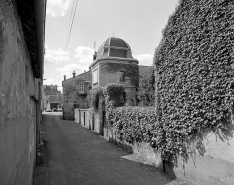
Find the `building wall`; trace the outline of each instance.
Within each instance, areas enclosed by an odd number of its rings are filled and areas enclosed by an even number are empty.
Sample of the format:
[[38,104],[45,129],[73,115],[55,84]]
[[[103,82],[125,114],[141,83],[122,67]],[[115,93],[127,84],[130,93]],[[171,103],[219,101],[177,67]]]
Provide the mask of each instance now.
[[109,59],[99,59],[95,64],[91,66],[92,82],[92,89],[94,89],[99,86],[104,87],[108,84],[113,83],[118,83],[124,86],[125,87],[126,95],[126,105],[134,106],[137,104],[136,101],[136,88],[138,87],[139,83],[139,69],[138,62],[135,60],[131,60],[116,58],[111,58]]
[[24,36],[22,30],[20,21],[17,12],[16,7],[11,0],[5,0],[0,2],[0,184],[7,184],[12,185],[16,184],[25,185],[32,184],[33,167],[35,163],[36,150],[36,122],[37,118],[36,113],[38,108],[34,100],[39,97],[38,96],[39,87],[38,82],[34,77],[30,60],[26,45],[24,41]]
[[70,82],[63,83],[63,98],[64,96],[63,103],[63,118],[67,120],[73,120],[75,119],[74,114],[74,103],[78,98],[77,99],[76,88],[76,80],[72,80],[74,81],[68,81]]
[[98,85],[102,86],[103,87],[110,83],[119,83],[120,81],[120,71],[124,71],[125,73],[125,77],[129,77],[129,78],[131,82],[134,86],[138,85],[139,79],[139,69],[138,64],[134,61],[130,61],[122,59],[123,60],[117,59],[119,60],[111,59],[105,59],[104,61],[100,60],[96,65],[92,67],[92,71],[97,68],[98,70]]
[[[116,61],[112,60],[105,60],[105,63],[100,62],[100,68],[99,66],[100,71],[99,80],[99,85],[103,87],[110,83],[118,83],[124,86],[125,87],[126,97],[126,105],[133,106],[137,105],[136,104],[136,88],[138,87],[139,81],[139,68],[138,64],[131,61],[120,60]],[[124,72],[124,76],[121,80],[121,72]]]
[[[186,182],[187,185],[233,185],[234,183],[234,143],[234,139],[233,135],[234,131],[234,115],[232,115],[232,120],[229,124],[229,129],[224,132],[219,131],[215,133],[211,131],[207,131],[207,133],[203,133],[201,137],[202,139],[202,147],[197,147],[190,153],[186,162],[181,158],[178,159],[177,165],[173,165],[172,163],[166,164],[166,171],[180,180]],[[110,141],[118,142],[126,147],[130,147],[132,149],[133,153],[144,159],[155,166],[162,169],[162,165],[161,154],[151,147],[149,143],[137,143],[133,145],[128,143],[124,141],[119,140],[115,130],[113,129],[108,129],[107,135],[103,135]]]
[[91,129],[90,118],[90,114],[89,109],[80,109],[80,113],[79,111],[80,117],[80,124],[88,129]]
[[75,122],[80,124],[86,128],[91,130],[97,133],[102,134],[103,132],[104,131],[99,129],[101,129],[100,124],[100,119],[102,115],[100,115],[100,112],[96,113],[91,109],[80,109],[76,108],[74,111],[75,113],[74,118],[75,116]]
[[234,183],[234,136],[234,115],[232,115],[232,119],[230,123],[228,123],[229,129],[225,131],[220,131],[220,130],[215,133],[212,131],[206,133],[202,133],[202,146],[197,148],[195,157],[189,156],[189,160],[185,164],[181,158],[178,162],[178,166],[173,168],[173,170],[177,177],[178,178],[188,182],[188,184],[211,185],[209,184],[222,185],[233,185]]
[[[76,78],[72,78],[74,79],[68,79],[67,81],[63,81],[63,98],[64,96],[63,103],[63,117],[64,119],[73,120],[75,119],[74,114],[74,108],[78,108],[82,109],[86,108],[85,103],[85,99],[88,93],[90,85],[90,83],[86,81],[79,80]],[[79,92],[78,83],[84,83],[84,91],[80,91]],[[86,77],[88,77],[89,72],[88,74],[86,71]]]

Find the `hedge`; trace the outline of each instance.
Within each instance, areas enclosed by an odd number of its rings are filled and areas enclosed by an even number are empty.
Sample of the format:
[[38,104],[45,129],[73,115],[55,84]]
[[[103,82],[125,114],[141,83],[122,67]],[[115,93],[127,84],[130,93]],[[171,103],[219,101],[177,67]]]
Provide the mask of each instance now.
[[138,91],[137,90],[138,105],[144,107],[150,106],[154,106],[155,104],[155,81],[154,72],[154,68],[155,67],[151,66],[147,74],[141,79],[140,79]]
[[155,111],[154,107],[137,107],[126,106],[122,107],[118,107],[113,109],[112,114],[110,121],[113,123],[112,127],[116,130],[120,139],[126,141],[130,143],[141,142],[147,142],[151,144],[151,146],[156,147],[156,142],[155,142],[157,134],[157,125],[156,120]]
[[112,118],[113,109],[116,107],[124,106],[125,102],[124,101],[124,97],[125,89],[122,85],[115,83],[110,83],[104,87],[103,92],[105,99],[106,111],[107,125],[111,126],[113,125]]

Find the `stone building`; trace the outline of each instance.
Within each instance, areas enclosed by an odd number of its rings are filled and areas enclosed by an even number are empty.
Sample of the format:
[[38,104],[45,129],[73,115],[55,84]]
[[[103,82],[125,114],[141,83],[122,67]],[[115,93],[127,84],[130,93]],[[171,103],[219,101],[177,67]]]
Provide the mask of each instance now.
[[41,88],[43,88],[42,96],[43,104],[43,110],[53,110],[51,109],[55,108],[57,109],[62,107],[63,96],[62,95],[60,91],[58,91],[57,86],[58,85],[45,85]]
[[[137,90],[139,83],[139,79],[144,77],[150,68],[150,66],[142,66],[138,65],[139,61],[133,58],[130,46],[123,40],[119,38],[111,37],[102,43],[97,52],[94,53],[93,60],[89,68],[90,70],[90,85],[92,90],[95,90],[97,88],[104,87],[111,83],[118,83],[125,87],[125,104],[129,106],[137,106],[136,96],[137,98]],[[93,130],[98,133],[105,136],[107,135],[107,128],[105,118],[105,103],[103,95],[99,95],[98,108],[98,112],[95,112],[89,109],[75,109],[75,121],[87,128]]]
[[136,105],[136,88],[138,87],[139,79],[139,71],[138,60],[133,58],[130,46],[123,40],[119,38],[110,37],[100,46],[97,52],[94,56],[94,61],[90,66],[92,89],[94,89],[99,86],[104,87],[110,83],[119,83],[125,87],[126,95],[126,101],[127,105]]
[[43,74],[44,52],[44,40],[46,0],[2,0],[0,4],[0,184],[19,185],[32,185],[33,170],[35,165],[39,135],[39,127],[41,112],[40,110],[41,88]]
[[[76,76],[74,71],[73,74],[73,78],[67,79],[65,75],[62,83],[63,87],[63,93],[64,97],[63,106],[63,115],[64,119],[74,120],[74,109],[76,108],[83,109],[87,108],[85,101],[90,89],[94,89],[98,87],[104,87],[110,83],[119,83],[125,87],[126,95],[126,105],[136,105],[136,92],[140,78],[144,77],[148,69],[149,71],[150,66],[142,66],[138,65],[139,61],[133,58],[130,46],[124,40],[115,37],[111,37],[102,43],[97,52],[95,52],[88,71]],[[100,104],[102,104],[104,100],[104,97],[100,97]],[[102,109],[100,107],[100,113],[104,108],[104,104]]]
[[[94,60],[90,66],[90,72],[92,89],[100,87],[104,87],[111,83],[118,83],[125,87],[125,99],[126,105],[133,106],[137,105],[136,98],[136,91],[139,84],[139,69],[138,60],[133,58],[132,55],[131,49],[127,42],[119,38],[111,37],[105,40],[95,53],[93,58]],[[100,134],[105,135],[106,131],[105,110],[105,103],[103,95],[99,95],[99,104],[98,113],[92,113],[90,121],[91,128]]]
[[87,108],[85,104],[85,99],[89,92],[90,88],[90,72],[88,71],[83,71],[85,72],[76,76],[76,74],[77,73],[73,72],[73,77],[68,79],[67,80],[65,75],[64,78],[63,82],[62,80],[63,92],[63,118],[66,119],[70,120],[74,120],[74,109],[76,108],[80,108],[82,109]]

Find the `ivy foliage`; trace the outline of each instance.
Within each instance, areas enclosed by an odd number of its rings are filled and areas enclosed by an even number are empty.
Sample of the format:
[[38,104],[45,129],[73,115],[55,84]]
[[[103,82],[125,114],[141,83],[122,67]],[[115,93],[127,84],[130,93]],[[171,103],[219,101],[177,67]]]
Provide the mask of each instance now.
[[147,74],[141,79],[140,78],[139,84],[139,88],[137,93],[138,103],[139,106],[147,107],[148,106],[154,106],[155,104],[155,83],[154,68],[155,67],[151,66]]
[[107,124],[109,125],[113,125],[112,118],[113,109],[116,107],[124,106],[125,102],[124,101],[124,97],[125,89],[122,85],[115,83],[110,83],[104,87],[103,92],[105,99],[106,110],[107,114],[106,113],[107,120]]
[[155,50],[154,61],[156,68],[156,112],[161,131],[163,133],[159,144],[164,154],[176,156],[177,154],[186,155],[186,146],[188,138],[193,134],[200,132],[204,129],[220,127],[225,128],[226,126],[224,122],[230,118],[231,111],[233,107],[234,97],[234,75],[233,70],[234,52],[233,48],[234,38],[234,0],[201,0],[197,1],[191,0],[181,0],[174,14],[170,17],[167,25],[163,33],[163,37],[158,48]]
[[99,107],[99,97],[102,96],[103,96],[103,88],[99,86],[99,87],[96,88],[91,90],[90,91],[85,100],[86,106],[89,108],[93,108],[94,111],[97,112]]
[[155,110],[154,107],[136,107],[126,106],[122,107],[117,107],[112,111],[112,115],[109,122],[113,123],[112,127],[116,130],[119,138],[128,142],[128,143],[143,142],[148,142],[152,145],[151,146],[155,147],[155,143],[154,141],[156,137],[157,133],[157,130],[158,126],[156,122]]
[[131,83],[135,85],[137,88],[139,85],[139,66],[136,64],[127,64],[111,63],[105,63],[107,64],[102,64],[101,66],[101,70],[104,74],[106,72],[111,73],[115,73],[121,71],[125,71],[125,77],[130,77],[131,81]]

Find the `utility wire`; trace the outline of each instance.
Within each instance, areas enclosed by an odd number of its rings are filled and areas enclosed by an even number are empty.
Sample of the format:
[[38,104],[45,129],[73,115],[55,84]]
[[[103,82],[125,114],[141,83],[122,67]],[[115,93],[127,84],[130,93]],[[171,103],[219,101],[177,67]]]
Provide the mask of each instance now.
[[[78,0],[74,0],[73,3],[70,17],[68,29],[67,40],[66,38],[64,53],[66,54],[69,42],[72,29],[75,15],[76,13],[76,11]],[[63,61],[63,66],[64,64],[64,59]]]
[[73,12],[73,16],[71,22],[72,20],[69,32],[67,41],[65,49],[65,53],[67,51],[68,43],[69,45],[70,35],[72,30],[74,19],[76,12],[76,11],[78,0],[76,0],[76,3],[75,8]]
[[75,3],[76,0],[73,0],[72,8],[69,21],[67,32],[67,33],[66,37],[67,35],[66,40],[64,44],[64,51],[65,51],[68,40],[69,28],[70,30],[73,15],[74,11]]

